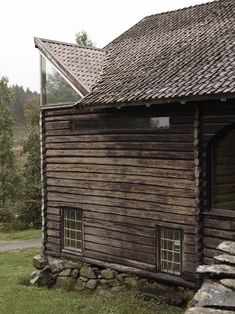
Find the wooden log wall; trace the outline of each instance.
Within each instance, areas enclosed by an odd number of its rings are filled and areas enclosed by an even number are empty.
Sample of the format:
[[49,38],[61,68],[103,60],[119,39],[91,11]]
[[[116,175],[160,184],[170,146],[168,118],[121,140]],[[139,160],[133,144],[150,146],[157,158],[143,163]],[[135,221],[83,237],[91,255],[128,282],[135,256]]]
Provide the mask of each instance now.
[[[122,131],[110,134],[102,134],[99,130],[91,132],[72,131],[70,127],[72,120],[87,119],[89,114],[79,114],[73,109],[51,109],[45,110],[45,151],[47,214],[47,235],[46,254],[56,256],[67,256],[61,250],[61,207],[66,206],[83,209],[84,225],[84,247],[83,254],[79,258],[96,260],[134,267],[143,272],[147,271],[155,276],[157,271],[156,266],[156,225],[183,229],[183,270],[181,283],[195,284],[196,247],[195,242],[195,192],[194,153],[194,106],[170,106],[166,105],[154,111],[155,116],[170,116],[170,129],[159,129],[151,133]],[[94,113],[90,113],[89,117],[95,117]],[[146,113],[140,111],[141,116]],[[146,111],[151,112],[148,107]]]
[[[228,128],[232,127],[235,122],[235,101],[229,100],[226,102],[213,102],[201,105],[202,119],[202,148],[203,182],[202,209],[204,218],[203,223],[203,255],[204,263],[213,263],[213,256],[217,255],[216,247],[219,243],[225,240],[235,240],[235,210],[227,210],[228,208],[226,204],[220,203],[218,201],[218,197],[224,197],[227,192],[232,189],[235,184],[234,174],[232,175],[233,170],[230,164],[234,165],[235,159],[234,147],[235,138],[233,138],[233,143],[230,144],[220,158],[218,158],[218,147],[214,152],[214,159],[209,153],[209,146],[211,142],[219,134]],[[229,184],[225,184],[229,177]],[[231,135],[229,139],[231,143]],[[226,156],[230,156],[227,160]]]

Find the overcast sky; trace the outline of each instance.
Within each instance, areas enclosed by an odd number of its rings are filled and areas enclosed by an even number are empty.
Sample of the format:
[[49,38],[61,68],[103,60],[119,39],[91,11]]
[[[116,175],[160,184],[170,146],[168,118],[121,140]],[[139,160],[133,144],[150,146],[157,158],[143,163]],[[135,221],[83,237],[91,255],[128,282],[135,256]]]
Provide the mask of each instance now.
[[83,29],[87,31],[91,39],[96,43],[97,47],[102,47],[136,23],[145,16],[211,1],[204,0],[113,0],[2,0],[0,10],[0,76],[7,76],[11,85],[16,84],[28,87],[33,90],[39,90],[39,63],[38,52],[34,47],[33,36],[68,42],[75,42],[75,33]]

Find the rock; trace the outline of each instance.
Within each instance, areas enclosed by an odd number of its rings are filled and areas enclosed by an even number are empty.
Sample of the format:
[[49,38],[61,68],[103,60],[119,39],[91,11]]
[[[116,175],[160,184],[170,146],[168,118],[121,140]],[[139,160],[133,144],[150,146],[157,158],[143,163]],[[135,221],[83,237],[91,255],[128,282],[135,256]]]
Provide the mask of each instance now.
[[70,291],[73,290],[76,283],[76,280],[74,278],[68,277],[59,277],[56,282],[54,286],[54,288],[58,288],[66,291]]
[[33,259],[33,265],[36,269],[40,270],[44,268],[48,265],[48,261],[42,256],[40,255],[36,255],[38,256],[34,256]]
[[151,282],[144,286],[140,286],[138,290],[142,296],[143,295],[146,299],[158,299],[160,298],[170,305],[181,306],[183,305],[184,301],[184,294],[178,291],[171,287],[167,287],[163,285],[161,285],[155,282]]
[[73,269],[71,273],[71,276],[76,279],[78,278],[80,273],[79,270],[80,269]]
[[60,276],[65,277],[69,277],[71,274],[71,269],[65,269],[61,271]]
[[[235,279],[221,279],[220,282],[221,284],[231,289],[235,290]],[[235,306],[235,299],[234,301],[234,308]]]
[[40,286],[46,286],[48,283],[51,273],[51,268],[48,266],[47,266],[41,270],[39,274],[39,278],[38,283]]
[[99,296],[106,297],[111,297],[114,295],[110,292],[112,291],[106,290],[100,289],[102,290],[97,291],[97,295]]
[[76,269],[80,269],[82,267],[83,263],[79,261],[77,262],[70,261],[66,261],[64,264],[64,268]]
[[214,259],[216,264],[227,264],[233,266],[235,266],[235,256],[230,255],[226,254],[221,254],[223,255],[215,256]]
[[40,272],[40,270],[36,270],[31,273],[31,277],[33,278],[37,276],[39,276]]
[[86,284],[86,288],[90,289],[91,290],[95,290],[97,286],[97,280],[95,279],[92,279],[88,280]]
[[133,277],[128,277],[124,279],[124,285],[129,288],[133,289],[138,287],[138,281]]
[[230,311],[214,309],[198,307],[193,307],[195,308],[191,308],[186,311],[185,314],[235,314],[235,312],[234,311]]
[[81,290],[85,290],[86,286],[86,282],[84,282],[78,279],[74,287],[74,290],[78,292],[83,291]]
[[102,270],[101,273],[102,277],[105,279],[114,279],[116,275],[116,271],[114,270],[108,269],[104,269],[106,270]]
[[121,284],[124,280],[124,279],[128,277],[128,275],[124,273],[121,273],[117,275],[116,278]]
[[111,279],[113,280],[107,280],[108,285],[112,287],[119,286],[120,286],[120,282],[116,279]]
[[217,264],[215,265],[200,265],[197,269],[197,273],[206,275],[211,277],[218,278],[227,278],[227,277],[231,278],[235,278],[235,267],[234,267],[227,265],[221,264]]
[[94,272],[91,267],[92,266],[90,266],[85,265],[81,267],[80,271],[80,275],[87,278],[92,279],[96,279],[96,276]]
[[105,285],[108,284],[108,280],[106,279],[101,279],[100,282],[101,285]]
[[81,276],[80,275],[79,280],[80,280],[84,282],[87,282],[88,280],[88,278]]
[[37,276],[35,276],[30,280],[29,284],[32,286],[38,286],[39,284],[39,280],[40,278],[38,274]]
[[124,287],[122,286],[116,286],[111,288],[111,292],[114,294],[117,294],[121,292],[122,290],[123,292]]
[[65,267],[66,262],[65,260],[57,259],[49,257],[48,260],[49,266],[50,266],[53,273],[59,272],[63,270]]
[[219,250],[227,253],[233,255],[235,255],[235,242],[231,241],[225,241],[223,242],[217,246],[217,250]]
[[213,282],[213,281],[208,280],[203,283],[203,284],[201,288],[195,295],[193,301],[192,299],[192,303],[194,306],[205,307],[211,307],[229,310],[229,309],[233,310],[235,305],[235,291],[224,286],[217,282]]

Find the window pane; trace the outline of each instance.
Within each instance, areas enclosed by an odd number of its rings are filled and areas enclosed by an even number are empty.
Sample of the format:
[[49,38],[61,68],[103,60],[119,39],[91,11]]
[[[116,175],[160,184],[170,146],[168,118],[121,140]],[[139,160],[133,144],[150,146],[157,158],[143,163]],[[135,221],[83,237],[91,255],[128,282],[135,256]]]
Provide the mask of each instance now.
[[64,104],[77,102],[81,98],[79,95],[61,75],[57,70],[52,63],[42,56],[41,55],[42,60],[41,65],[42,87],[43,105]]
[[161,271],[174,274],[179,275],[181,271],[181,231],[173,229],[161,227],[160,230],[160,265]]
[[91,120],[82,120],[72,121],[72,129],[75,130],[111,130],[142,129],[146,130],[147,129],[153,129],[151,130],[162,128],[169,128],[170,124],[170,120],[169,117],[118,117],[110,118],[106,118],[108,119],[103,118]]
[[81,250],[82,244],[81,246],[82,236],[82,227],[81,216],[82,218],[81,210],[77,209],[64,209],[64,248]]

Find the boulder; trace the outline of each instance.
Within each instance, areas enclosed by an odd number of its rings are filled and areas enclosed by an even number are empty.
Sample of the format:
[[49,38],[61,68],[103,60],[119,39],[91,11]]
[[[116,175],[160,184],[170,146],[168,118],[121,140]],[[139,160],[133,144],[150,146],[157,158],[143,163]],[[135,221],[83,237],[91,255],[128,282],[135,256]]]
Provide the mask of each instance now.
[[217,249],[226,253],[233,255],[235,255],[235,242],[233,241],[225,241],[223,242],[217,246]]
[[101,273],[102,277],[105,279],[114,279],[116,275],[116,271],[114,270],[108,269],[104,269],[106,270],[102,270]]
[[71,269],[65,269],[61,271],[60,276],[65,277],[69,277],[71,274]]
[[[231,289],[235,290],[235,279],[221,279],[220,282],[221,284]],[[235,307],[235,299],[234,301],[234,309]]]
[[203,283],[203,284],[201,288],[195,295],[193,301],[192,299],[192,303],[194,306],[205,307],[211,307],[218,308],[226,310],[233,310],[235,305],[235,291],[224,286],[217,282],[209,280],[208,280]]
[[39,276],[40,272],[40,270],[36,270],[31,273],[31,277],[32,279],[37,276]]
[[79,269],[72,269],[71,276],[76,279],[78,278],[80,274]]
[[44,258],[46,257],[39,255],[37,255],[33,257],[33,266],[38,270],[40,270],[44,268],[48,265],[48,263],[47,259]]
[[124,279],[128,277],[128,275],[124,273],[121,273],[117,275],[116,278],[120,283],[124,282]]
[[84,282],[87,282],[88,280],[88,278],[81,276],[80,275],[79,280],[80,280]]
[[95,290],[97,286],[97,280],[95,279],[92,279],[88,280],[86,284],[86,288],[90,289],[91,290]]
[[128,288],[129,288],[133,289],[138,287],[138,280],[133,277],[128,277],[124,279],[124,285]]
[[78,279],[74,287],[74,291],[81,292],[79,291],[85,290],[86,286],[86,282],[82,281],[79,279]]
[[70,277],[59,277],[59,279],[58,277],[54,286],[54,288],[58,288],[66,291],[70,291],[74,289],[76,282],[76,280],[74,278]]
[[79,261],[75,262],[71,261],[66,261],[64,264],[64,268],[76,269],[80,269],[82,267],[83,263]]
[[233,267],[229,265],[219,264],[215,264],[217,265],[200,265],[197,269],[197,273],[205,275],[210,277],[219,278],[227,278],[227,277],[231,278],[235,278],[235,267]]
[[49,280],[50,278],[51,272],[51,268],[48,266],[47,266],[41,270],[39,274],[39,278],[38,283],[40,286],[44,286],[48,285]]
[[50,266],[53,273],[59,272],[63,270],[65,267],[66,262],[65,260],[57,259],[49,257],[48,260],[49,266]]
[[29,284],[32,286],[38,286],[39,284],[39,280],[40,278],[38,274],[37,276],[35,276],[30,280]]
[[89,279],[96,279],[96,276],[93,270],[92,271],[92,267],[87,265],[85,265],[81,267],[80,271],[80,275]]

